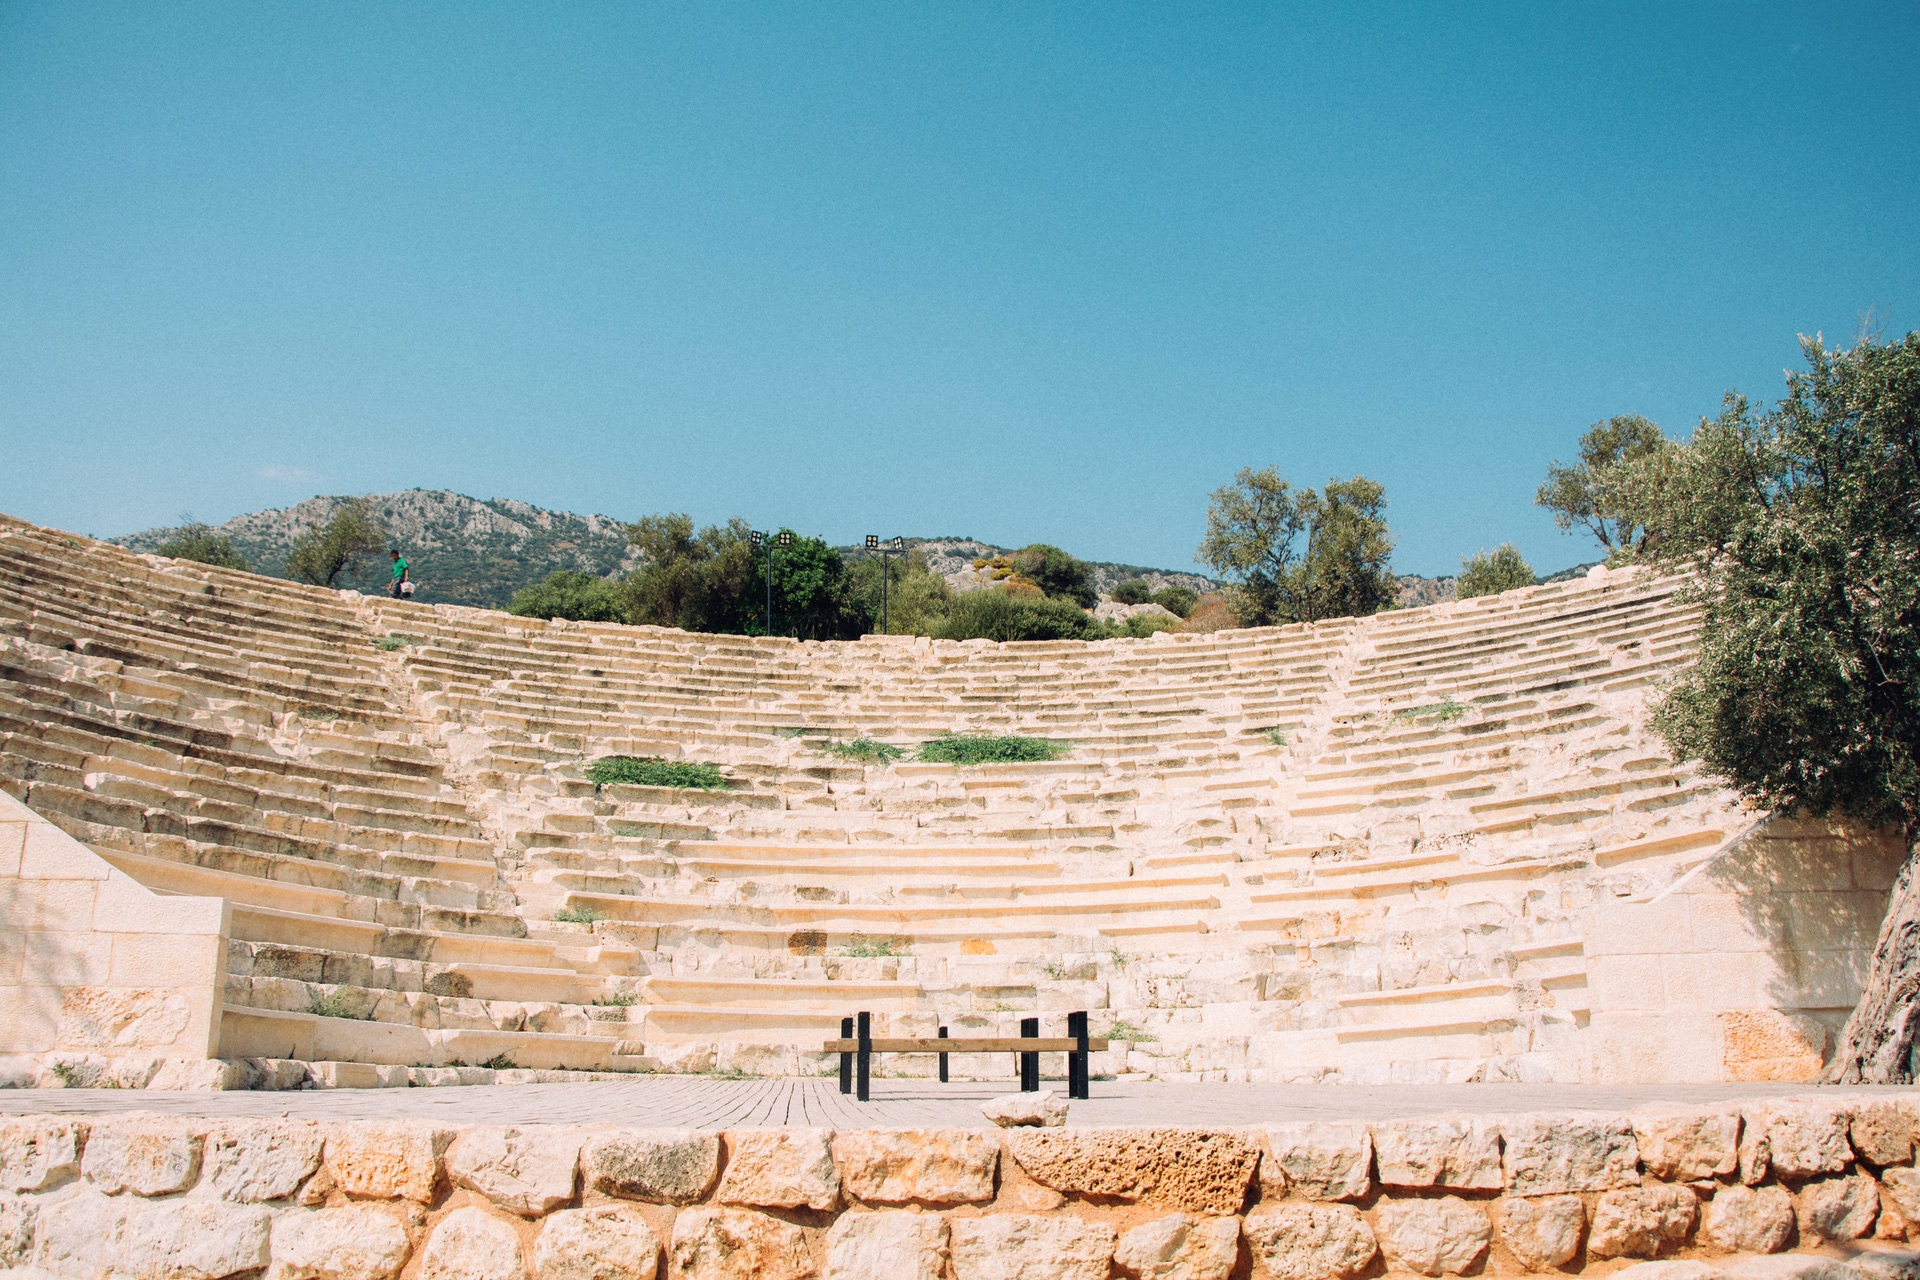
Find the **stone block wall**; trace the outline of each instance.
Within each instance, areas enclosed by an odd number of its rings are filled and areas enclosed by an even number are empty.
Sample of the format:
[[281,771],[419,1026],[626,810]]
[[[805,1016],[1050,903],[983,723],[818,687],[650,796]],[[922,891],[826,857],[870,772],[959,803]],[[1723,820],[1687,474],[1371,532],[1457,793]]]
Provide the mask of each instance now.
[[1906,851],[1895,838],[1824,823],[1776,818],[1758,824],[1721,854],[1649,899],[1603,899],[1587,911],[1582,922],[1592,1009],[1584,1078],[1613,1083],[1815,1080],[1860,994],[1890,888]]
[[1303,1123],[1239,1129],[656,1130],[612,1127],[458,1127],[408,1122],[41,1116],[0,1120],[0,1273],[74,1280],[151,1277],[395,1280],[1076,1280],[1347,1280],[1380,1275],[1613,1274],[1639,1260],[1660,1260],[1641,1280],[1884,1280],[1920,1274],[1920,1255],[1903,1246],[1920,1211],[1915,1094],[1781,1101],[1629,1115],[1558,1113],[1502,1117],[1438,1116],[1373,1123]]
[[82,1083],[162,1084],[217,1053],[229,909],[222,899],[158,895],[141,885],[11,797],[0,792],[0,997],[0,1076],[30,1080],[51,1062]]

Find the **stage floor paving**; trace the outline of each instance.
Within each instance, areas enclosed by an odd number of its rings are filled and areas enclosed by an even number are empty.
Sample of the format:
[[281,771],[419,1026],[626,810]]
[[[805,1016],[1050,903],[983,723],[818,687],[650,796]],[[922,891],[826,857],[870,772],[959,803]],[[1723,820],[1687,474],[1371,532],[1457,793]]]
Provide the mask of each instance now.
[[[456,1126],[479,1124],[561,1124],[704,1129],[805,1126],[845,1129],[940,1126],[989,1128],[979,1104],[1010,1092],[1010,1082],[940,1084],[921,1080],[877,1079],[865,1104],[839,1092],[837,1080],[816,1078],[730,1079],[696,1076],[645,1076],[630,1081],[290,1092],[184,1092],[96,1089],[0,1090],[0,1114],[105,1114],[141,1111],[195,1116],[434,1121]],[[1314,1120],[1380,1120],[1444,1113],[1498,1115],[1543,1110],[1624,1112],[1658,1105],[1699,1105],[1774,1097],[1879,1097],[1920,1094],[1920,1087],[1823,1087],[1805,1084],[1623,1085],[1478,1084],[1361,1087],[1268,1084],[1095,1081],[1091,1099],[1071,1103],[1068,1125],[1220,1127]],[[1047,1082],[1064,1097],[1065,1082]]]

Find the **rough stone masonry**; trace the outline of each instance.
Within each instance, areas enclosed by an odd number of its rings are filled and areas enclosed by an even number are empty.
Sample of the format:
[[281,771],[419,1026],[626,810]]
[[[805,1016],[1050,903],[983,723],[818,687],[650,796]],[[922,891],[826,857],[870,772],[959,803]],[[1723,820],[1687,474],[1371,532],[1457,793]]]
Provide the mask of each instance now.
[[93,1119],[33,1115],[0,1121],[0,1272],[65,1280],[395,1280],[1112,1280],[1350,1280],[1377,1275],[1619,1274],[1634,1280],[1887,1280],[1920,1275],[1920,1248],[1908,1251],[1909,1222],[1920,1222],[1920,1092],[1889,1091],[1883,1099],[1791,1100],[1615,1115],[1577,1112],[1206,1129],[673,1130],[600,1126],[445,1126],[414,1122],[207,1119],[139,1114]]

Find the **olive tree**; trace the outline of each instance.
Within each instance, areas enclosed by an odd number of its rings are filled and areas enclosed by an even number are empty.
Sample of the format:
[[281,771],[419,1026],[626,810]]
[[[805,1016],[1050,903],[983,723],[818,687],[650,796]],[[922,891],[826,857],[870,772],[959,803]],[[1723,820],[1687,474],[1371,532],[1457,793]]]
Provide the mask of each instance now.
[[1570,466],[1554,462],[1534,498],[1537,505],[1548,508],[1562,532],[1582,527],[1595,537],[1611,557],[1642,550],[1646,531],[1622,506],[1623,499],[1611,481],[1622,468],[1660,454],[1673,445],[1655,423],[1637,415],[1620,415],[1592,425],[1580,440],[1578,462]]
[[379,551],[384,540],[382,531],[364,498],[342,499],[326,523],[301,535],[293,544],[286,566],[289,577],[319,585],[332,586],[342,572],[354,568]]
[[1534,570],[1511,543],[1504,543],[1492,553],[1482,551],[1471,557],[1463,557],[1461,571],[1456,582],[1455,599],[1467,599],[1535,585],[1537,580]]
[[1920,1032],[1920,906],[1914,854],[1920,835],[1920,332],[1900,340],[1829,349],[1818,339],[1802,340],[1807,368],[1789,375],[1785,399],[1764,411],[1735,396],[1683,446],[1644,454],[1607,478],[1598,505],[1620,513],[1626,527],[1647,530],[1646,558],[1696,570],[1706,619],[1695,665],[1669,688],[1654,721],[1679,756],[1695,759],[1765,810],[1840,818],[1899,833],[1908,851],[1892,889],[1860,1001],[1849,1018],[1828,1076],[1842,1082],[1904,1082],[1915,1078],[1915,1035]]
[[1389,565],[1393,543],[1384,516],[1384,487],[1364,477],[1329,481],[1322,491],[1291,486],[1276,470],[1243,468],[1233,483],[1212,494],[1205,539],[1195,558],[1227,578],[1238,619],[1248,626],[1371,614],[1395,600],[1399,584]]
[[169,538],[155,549],[158,555],[246,571],[250,567],[243,555],[234,547],[230,537],[201,522],[190,520],[170,531]]

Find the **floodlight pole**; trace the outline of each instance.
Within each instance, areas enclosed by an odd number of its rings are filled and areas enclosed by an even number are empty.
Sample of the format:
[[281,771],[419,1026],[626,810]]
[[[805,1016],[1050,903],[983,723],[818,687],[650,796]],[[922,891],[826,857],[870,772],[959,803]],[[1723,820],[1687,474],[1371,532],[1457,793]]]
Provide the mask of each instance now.
[[891,539],[890,546],[883,547],[878,535],[866,535],[865,544],[869,551],[879,550],[883,565],[882,604],[882,635],[889,634],[888,617],[888,590],[890,579],[890,555],[903,549],[903,539],[897,536]]

